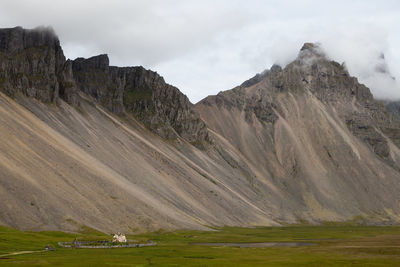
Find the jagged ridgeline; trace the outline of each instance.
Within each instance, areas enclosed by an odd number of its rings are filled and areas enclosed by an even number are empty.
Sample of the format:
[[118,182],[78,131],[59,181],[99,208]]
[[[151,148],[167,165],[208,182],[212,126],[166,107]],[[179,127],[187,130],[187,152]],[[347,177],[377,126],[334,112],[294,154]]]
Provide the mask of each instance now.
[[152,130],[164,138],[170,139],[174,139],[180,136],[191,143],[199,145],[203,142],[208,141],[206,127],[201,119],[186,96],[175,87],[165,83],[164,79],[155,72],[147,70],[142,67],[121,67],[109,66],[109,60],[107,55],[100,55],[87,59],[79,58],[73,61],[72,65],[73,73],[76,83],[81,91],[93,96],[96,100],[109,110],[117,114],[123,114],[126,112],[131,112],[141,121]]
[[400,223],[400,128],[398,103],[386,104],[374,99],[369,89],[349,73],[343,65],[329,59],[317,44],[305,43],[296,58],[286,66],[275,65],[234,88],[206,98],[194,105],[175,87],[166,83],[158,73],[139,67],[110,67],[107,55],[66,60],[57,37],[49,27],[27,30],[17,27],[0,31],[0,223],[22,229],[76,230],[85,225],[106,232],[134,232],[147,230],[184,228],[205,229],[209,226],[237,226],[274,225],[303,222],[318,224],[330,221],[346,221],[383,225]]
[[80,58],[73,60],[66,60],[57,36],[51,28],[37,28],[33,30],[26,30],[19,27],[0,30],[0,56],[1,64],[0,89],[12,97],[18,92],[45,102],[52,102],[57,103],[58,98],[64,100],[70,104],[75,106],[79,105],[78,92],[83,92],[93,97],[102,105],[115,114],[122,115],[126,112],[134,113],[135,117],[151,130],[166,139],[174,139],[181,137],[191,143],[200,146],[209,141],[205,124],[199,117],[187,97],[176,88],[166,83],[162,77],[155,72],[146,69],[142,67],[119,67],[109,66],[109,60],[107,55],[100,55],[88,59]]

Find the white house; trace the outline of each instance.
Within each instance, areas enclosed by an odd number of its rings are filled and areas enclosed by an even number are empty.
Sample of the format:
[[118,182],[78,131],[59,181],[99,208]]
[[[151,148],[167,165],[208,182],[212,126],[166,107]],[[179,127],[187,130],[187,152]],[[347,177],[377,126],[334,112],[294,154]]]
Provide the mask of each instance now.
[[126,236],[120,233],[116,233],[118,234],[114,234],[113,239],[112,243],[113,242],[126,243],[127,241]]

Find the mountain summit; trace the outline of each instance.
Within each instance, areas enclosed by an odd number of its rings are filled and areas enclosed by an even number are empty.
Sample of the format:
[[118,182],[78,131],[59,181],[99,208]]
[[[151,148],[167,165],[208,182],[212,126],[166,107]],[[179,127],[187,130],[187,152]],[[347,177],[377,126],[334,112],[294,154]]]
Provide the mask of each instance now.
[[110,66],[107,54],[89,58],[65,59],[58,38],[50,28],[27,30],[18,28],[0,29],[0,207],[0,223],[22,229],[76,230],[85,225],[106,232],[186,228],[197,229],[223,225],[246,226],[307,222],[316,224],[328,221],[347,221],[356,218],[367,224],[398,224],[400,220],[400,121],[390,114],[383,103],[374,100],[370,90],[349,74],[344,66],[327,58],[317,44],[306,43],[295,60],[283,68],[276,65],[234,88],[206,98],[194,105],[175,87],[166,83],[158,73],[139,66],[131,67]]
[[300,58],[315,56],[320,57],[324,57],[325,55],[326,54],[322,51],[321,44],[319,43],[304,43],[304,44],[300,50],[299,55]]
[[[274,189],[270,194],[278,192],[290,194],[284,204],[280,204],[281,211],[297,206],[299,211],[303,207],[320,220],[337,220],[346,213],[356,211],[363,215],[365,206],[382,215],[382,209],[392,201],[398,201],[389,185],[397,187],[399,164],[399,148],[400,126],[398,121],[391,116],[384,105],[374,99],[368,88],[358,82],[357,78],[351,77],[344,66],[327,58],[317,44],[305,43],[301,49],[298,57],[284,68],[275,67],[231,90],[208,97],[196,105],[203,119],[215,133],[227,139],[252,165],[252,169],[264,172],[263,178]],[[297,204],[289,204],[288,198]]]

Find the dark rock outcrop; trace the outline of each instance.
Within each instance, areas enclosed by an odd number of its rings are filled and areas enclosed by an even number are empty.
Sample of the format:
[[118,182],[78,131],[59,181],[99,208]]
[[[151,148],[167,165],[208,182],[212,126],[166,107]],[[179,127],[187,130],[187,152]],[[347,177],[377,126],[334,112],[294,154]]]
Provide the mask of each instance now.
[[180,92],[177,88],[166,83],[162,77],[155,72],[146,69],[142,67],[121,67],[109,66],[109,60],[107,55],[100,55],[87,59],[79,58],[73,61],[73,74],[80,90],[92,96],[105,107],[112,112],[119,114],[130,112],[150,129],[162,137],[168,139],[175,139],[179,136],[191,143],[198,145],[208,141],[207,129],[204,123],[199,116],[186,96]]
[[61,89],[61,97],[68,102],[72,104],[76,103],[75,86],[72,75],[71,63],[66,63],[64,55],[57,36],[51,28],[40,27],[32,30],[27,30],[20,27],[4,29],[0,29],[0,90],[11,96],[18,92],[30,97],[33,97],[44,102],[56,102]]
[[123,94],[126,81],[126,73],[115,67],[109,67],[109,60],[107,55],[99,55],[88,59],[80,58],[75,59],[72,63],[73,75],[80,90],[81,91],[95,98],[99,103],[110,111],[119,114],[123,114],[125,110],[123,106]]

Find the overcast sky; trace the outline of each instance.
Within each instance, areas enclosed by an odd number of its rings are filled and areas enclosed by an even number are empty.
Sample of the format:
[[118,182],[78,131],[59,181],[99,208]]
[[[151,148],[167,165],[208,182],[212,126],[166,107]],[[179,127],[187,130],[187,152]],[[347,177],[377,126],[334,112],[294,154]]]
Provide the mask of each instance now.
[[387,75],[376,71],[376,67],[385,63],[379,56],[381,52],[385,54],[386,62],[392,76],[400,78],[400,18],[400,1],[379,0],[373,1],[342,1],[304,0],[300,1],[204,0],[200,1],[180,0],[145,0],[141,1],[103,0],[90,1],[78,0],[0,0],[0,27],[8,27],[21,26],[31,28],[41,25],[53,27],[59,36],[65,53],[68,58],[87,57],[102,53],[109,54],[111,64],[121,66],[142,65],[161,74],[167,82],[176,86],[190,98],[192,102],[196,102],[208,95],[232,88],[274,64],[284,65],[293,60],[304,42],[321,42],[324,50],[331,58],[340,62],[345,61],[351,74],[358,77],[371,88],[375,97],[382,98],[400,99],[400,90],[396,82]]

